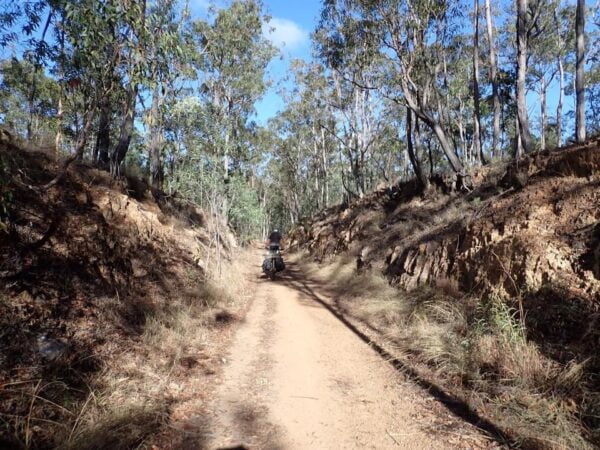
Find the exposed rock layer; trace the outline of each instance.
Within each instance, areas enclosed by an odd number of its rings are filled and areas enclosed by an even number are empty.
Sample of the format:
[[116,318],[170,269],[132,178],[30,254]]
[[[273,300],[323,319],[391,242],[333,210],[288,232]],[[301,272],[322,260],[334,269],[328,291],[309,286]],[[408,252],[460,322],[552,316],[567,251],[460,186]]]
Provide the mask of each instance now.
[[357,259],[357,268],[373,267],[384,271],[394,283],[409,289],[425,283],[453,280],[466,292],[493,293],[504,298],[525,296],[550,285],[560,288],[571,296],[599,300],[600,286],[600,150],[596,141],[585,146],[535,154],[509,165],[502,178],[497,167],[482,170],[473,178],[478,182],[475,190],[467,194],[438,195],[424,199],[417,196],[413,184],[404,184],[389,190],[381,190],[346,207],[333,208],[293,230],[290,237],[290,246],[307,248],[319,259],[349,250]]

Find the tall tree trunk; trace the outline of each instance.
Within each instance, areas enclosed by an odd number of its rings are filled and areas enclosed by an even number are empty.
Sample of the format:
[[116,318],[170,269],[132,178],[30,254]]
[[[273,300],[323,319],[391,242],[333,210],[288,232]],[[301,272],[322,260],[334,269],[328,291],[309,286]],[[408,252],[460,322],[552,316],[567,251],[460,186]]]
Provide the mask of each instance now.
[[229,180],[230,182],[229,173],[229,150],[230,134],[229,130],[227,130],[224,137],[224,141],[223,168],[223,177],[224,191],[222,197],[221,213],[224,218],[228,218],[230,209],[229,196]]
[[111,158],[111,170],[114,176],[119,175],[120,166],[124,160],[129,148],[134,128],[135,110],[138,88],[137,83],[133,83],[129,90],[126,101],[121,129],[118,141]]
[[63,117],[64,113],[63,108],[63,98],[64,90],[63,86],[62,81],[60,82],[59,95],[57,114],[57,129],[55,137],[55,160],[58,161],[62,148],[62,137]]
[[520,125],[518,116],[516,116],[515,119],[515,158],[518,159],[523,156],[523,148],[522,137],[520,129]]
[[84,115],[84,120],[83,127],[78,134],[77,142],[75,148],[74,154],[65,160],[64,161],[58,174],[50,181],[41,187],[42,190],[47,190],[59,183],[65,176],[69,167],[73,162],[82,158],[85,151],[88,136],[94,120],[96,110],[94,105],[90,105],[88,110]]
[[429,181],[422,169],[419,157],[415,150],[413,143],[413,113],[410,108],[407,108],[406,135],[408,156],[415,175],[419,184],[423,190],[427,190],[429,187]]
[[99,113],[98,128],[96,139],[96,143],[94,151],[94,162],[98,164],[100,167],[107,168],[110,160],[109,152],[110,146],[110,121],[111,117],[110,102],[109,98],[103,97],[100,101],[99,109],[100,109]]
[[526,85],[528,44],[527,29],[527,18],[528,0],[517,0],[517,84],[516,88],[517,92],[517,113],[521,140],[524,152],[529,152],[532,148],[532,141],[530,133],[526,97]]
[[413,119],[414,141],[413,145],[414,149],[414,152],[416,159],[422,168],[422,160],[421,155],[423,155],[422,139],[421,132],[421,128],[419,119],[415,116]]
[[[30,141],[33,137],[33,124],[36,113],[34,104],[37,93],[37,76],[39,71],[42,66],[39,55],[36,55],[36,60],[34,63],[34,69],[32,73],[32,82],[28,100],[29,108],[29,118],[27,124],[27,140]],[[41,36],[40,42],[44,43],[46,34],[49,28],[55,10],[51,7]]]
[[451,146],[446,134],[440,123],[423,112],[424,111],[415,105],[414,108],[409,104],[409,108],[433,131],[453,171],[458,174],[464,175],[464,167]]
[[429,139],[427,140],[428,152],[430,168],[430,177],[433,177],[434,173],[434,162],[433,157],[432,144],[431,139]]
[[[119,138],[111,158],[111,171],[114,177],[119,174],[121,165],[124,160],[129,149],[134,128],[136,103],[139,89],[138,83],[133,80],[134,63],[131,59],[129,62],[129,77],[130,83],[125,105]],[[142,16],[142,23],[145,27],[146,17],[146,0],[141,0],[142,8],[141,12]]]
[[564,92],[564,68],[561,56],[558,57],[559,79],[559,98],[557,106],[556,118],[557,134],[557,146],[560,147],[563,145],[563,141],[562,137],[563,131],[563,114]]
[[326,143],[325,132],[324,128],[321,128],[321,154],[323,170],[323,176],[324,178],[323,182],[324,188],[324,197],[323,201],[326,208],[329,206],[329,170],[326,153]]
[[498,149],[500,138],[500,120],[501,108],[498,89],[497,68],[496,43],[494,38],[493,23],[490,0],[485,0],[487,31],[489,45],[490,61],[490,67],[489,76],[492,87],[492,95],[494,116],[493,119],[493,132],[492,153],[492,157],[498,156]]
[[576,19],[576,108],[576,139],[578,143],[583,143],[586,138],[585,97],[585,81],[584,77],[585,55],[585,0],[577,0]]
[[161,100],[160,89],[160,84],[158,84],[153,93],[152,104],[150,114],[150,136],[149,149],[150,171],[150,184],[156,189],[162,189],[163,185],[164,177],[162,155],[162,137],[160,119],[160,104]]
[[559,18],[560,2],[557,2],[554,11],[554,21],[557,32],[558,46],[558,52],[556,56],[559,76],[559,96],[556,113],[556,123],[557,147],[561,147],[563,144],[562,134],[563,136],[563,115],[564,93],[564,73],[563,56],[565,49],[565,43],[562,35],[561,24]]
[[481,122],[480,101],[479,82],[480,84],[479,61],[479,0],[474,0],[474,33],[473,56],[473,88],[474,110],[474,134],[473,138],[474,142],[474,148],[475,154],[482,164],[486,164],[486,160],[483,151],[481,140]]
[[[409,164],[410,158],[408,150],[408,145],[405,145],[403,151],[402,170],[402,174],[404,178],[404,181],[406,181],[410,178],[409,175]],[[407,132],[407,141],[408,139],[408,130]]]
[[463,101],[459,99],[458,129],[459,130],[460,144],[460,148],[462,152],[462,156],[464,164],[469,164],[468,146],[467,146],[465,134],[465,128],[463,123],[464,111]]
[[542,76],[540,82],[540,87],[541,117],[541,150],[546,150],[546,140],[547,118],[547,88],[545,76]]
[[419,118],[433,131],[453,171],[461,176],[465,175],[465,170],[463,165],[457,156],[449,141],[447,136],[440,122],[430,115],[426,111],[417,101],[409,86],[408,76],[405,74],[401,74],[401,80],[400,80],[406,104],[415,114]]
[[[63,109],[64,87],[65,70],[64,69],[64,57],[65,35],[64,29],[59,32],[60,54],[58,65],[59,69],[58,73],[59,93],[57,116],[57,128],[55,138],[55,160],[58,161],[62,148],[62,143],[63,139],[62,134],[64,113]],[[64,15],[62,21],[64,24]]]

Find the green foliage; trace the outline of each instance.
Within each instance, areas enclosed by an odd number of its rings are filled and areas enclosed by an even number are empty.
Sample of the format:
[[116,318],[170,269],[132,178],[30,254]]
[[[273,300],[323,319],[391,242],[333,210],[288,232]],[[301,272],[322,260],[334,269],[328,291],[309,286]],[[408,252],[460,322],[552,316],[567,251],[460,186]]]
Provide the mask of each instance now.
[[[56,127],[56,107],[58,103],[59,91],[59,85],[55,80],[34,69],[30,61],[14,59],[0,61],[0,120],[15,133],[25,136],[30,114],[35,115],[36,135],[41,136],[52,134]],[[36,94],[33,104],[33,111],[28,108],[30,92],[35,82]]]
[[232,177],[228,187],[228,193],[231,199],[231,204],[229,210],[229,222],[237,232],[243,242],[246,242],[260,235],[265,219],[265,213],[264,209],[260,204],[256,191],[250,186],[244,178],[236,175]]
[[211,21],[197,21],[192,24],[190,38],[195,44],[194,66],[197,72],[197,92],[184,88],[180,97],[169,99],[170,107],[164,118],[168,135],[172,176],[167,181],[167,190],[175,191],[210,211],[217,211],[227,217],[244,240],[261,232],[265,220],[263,208],[260,204],[260,183],[254,183],[262,155],[260,148],[262,136],[251,119],[256,101],[265,93],[268,84],[265,78],[266,67],[276,51],[263,35],[262,28],[264,19],[259,3],[252,1],[234,1],[230,7],[219,10]]
[[500,336],[508,342],[516,344],[524,344],[526,341],[526,331],[524,326],[519,317],[519,312],[497,297],[491,295],[479,308],[479,318],[476,322],[475,328],[480,334],[489,333]]

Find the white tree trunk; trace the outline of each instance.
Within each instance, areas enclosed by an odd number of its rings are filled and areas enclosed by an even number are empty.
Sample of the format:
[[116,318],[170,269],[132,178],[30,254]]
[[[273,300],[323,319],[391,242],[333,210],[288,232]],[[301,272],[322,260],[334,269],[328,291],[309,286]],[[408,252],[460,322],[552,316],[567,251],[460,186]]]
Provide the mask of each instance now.
[[578,143],[583,143],[586,138],[585,98],[585,81],[584,77],[585,55],[585,0],[577,0],[576,21],[576,110],[576,139]]
[[559,77],[559,98],[557,108],[556,118],[557,130],[557,146],[560,147],[563,145],[563,141],[562,137],[563,131],[563,114],[564,92],[564,68],[561,56],[558,57]]
[[528,52],[527,26],[528,0],[517,0],[517,94],[517,105],[520,135],[523,150],[528,153],[532,148],[532,143],[529,128],[529,124],[526,97],[527,56]]
[[474,152],[475,157],[483,164],[486,163],[483,151],[480,134],[481,124],[479,81],[480,76],[479,71],[479,0],[474,0],[474,32],[473,55],[473,89],[474,111],[474,132],[473,136]]
[[542,76],[540,82],[540,87],[541,117],[541,150],[546,150],[546,140],[547,118],[547,89],[545,76]]
[[500,140],[500,122],[501,108],[498,91],[497,68],[496,43],[494,37],[493,23],[490,0],[485,0],[488,43],[489,43],[490,65],[489,78],[492,85],[493,111],[494,111],[493,126],[492,158],[498,156],[498,148]]

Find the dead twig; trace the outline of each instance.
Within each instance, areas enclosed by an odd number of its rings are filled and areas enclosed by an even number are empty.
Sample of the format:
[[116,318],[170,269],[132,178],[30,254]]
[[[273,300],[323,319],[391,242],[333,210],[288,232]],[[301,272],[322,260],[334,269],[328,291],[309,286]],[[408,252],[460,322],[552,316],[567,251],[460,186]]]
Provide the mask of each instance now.
[[33,408],[35,401],[38,396],[37,395],[38,390],[41,384],[41,380],[39,380],[35,387],[33,391],[28,414],[26,422],[25,437],[25,447],[28,448],[30,447],[32,433],[30,427],[32,414],[33,412]]
[[401,446],[397,439],[386,429],[386,432],[389,437],[393,440],[396,445]]
[[291,396],[291,398],[299,398],[304,399],[319,400],[319,398],[307,396],[297,396],[293,395],[295,396]]

